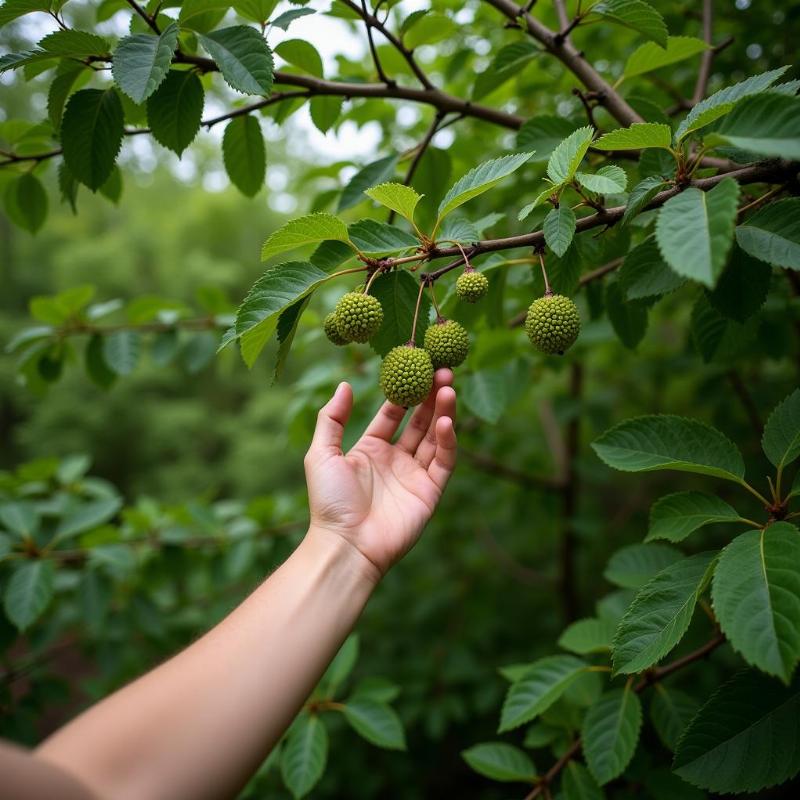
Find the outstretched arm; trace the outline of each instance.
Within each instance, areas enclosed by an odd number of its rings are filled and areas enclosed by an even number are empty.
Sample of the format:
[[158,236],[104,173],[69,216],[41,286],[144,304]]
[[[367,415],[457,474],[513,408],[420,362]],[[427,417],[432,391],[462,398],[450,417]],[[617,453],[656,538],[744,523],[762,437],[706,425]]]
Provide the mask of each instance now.
[[[439,370],[431,396],[414,414],[396,444],[391,442],[406,412],[386,402],[354,448],[344,455],[340,446],[353,401],[351,387],[343,383],[319,414],[314,439],[305,461],[311,513],[309,532],[288,560],[225,620],[177,656],[95,706],[44,742],[30,759],[87,787],[89,795],[114,800],[214,800],[235,796],[288,727],[356,621],[373,589],[390,566],[413,546],[437,504],[455,463],[454,398],[449,370]],[[0,763],[10,762],[19,755],[0,752]]]

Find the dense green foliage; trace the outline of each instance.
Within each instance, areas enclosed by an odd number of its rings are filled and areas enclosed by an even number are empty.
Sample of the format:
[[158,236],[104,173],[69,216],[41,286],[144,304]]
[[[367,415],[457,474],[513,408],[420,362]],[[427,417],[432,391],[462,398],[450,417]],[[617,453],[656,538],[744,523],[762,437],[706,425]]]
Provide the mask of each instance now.
[[[32,744],[92,698],[100,697],[207,629],[292,549],[307,519],[300,463],[317,407],[343,376],[357,391],[352,437],[384,391],[409,404],[418,399],[397,377],[398,352],[429,382],[426,328],[447,317],[469,332],[469,353],[457,372],[462,462],[424,541],[386,580],[304,710],[243,797],[458,797],[679,798],[797,788],[800,633],[800,473],[800,278],[800,100],[791,67],[799,12],[779,4],[647,3],[642,0],[516,4],[507,0],[311,4],[265,0],[154,3],[7,0],[0,8],[4,104],[0,132],[4,287],[1,323],[7,352],[1,386],[0,558],[3,735]],[[308,156],[309,126],[338,136],[378,129],[378,149],[354,163]],[[531,303],[549,303],[554,292],[569,307],[568,329],[557,347],[522,329]],[[360,52],[321,53],[300,32],[324,14],[365,44]],[[284,168],[299,214],[286,221],[260,205],[274,165]],[[223,169],[235,189],[205,194],[198,175]],[[332,324],[337,347],[325,335],[323,322],[345,295]]]

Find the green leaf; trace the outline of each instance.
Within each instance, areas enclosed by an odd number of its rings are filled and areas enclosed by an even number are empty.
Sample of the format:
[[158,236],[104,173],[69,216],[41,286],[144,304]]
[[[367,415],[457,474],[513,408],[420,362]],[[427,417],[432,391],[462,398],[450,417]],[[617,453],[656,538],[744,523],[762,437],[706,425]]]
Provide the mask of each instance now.
[[88,74],[88,67],[81,63],[68,60],[63,60],[59,65],[49,88],[47,105],[48,109],[48,117],[55,131],[59,130],[65,103],[75,84],[81,76]]
[[762,530],[752,530],[738,536],[723,551],[714,576],[712,598],[715,612],[721,628],[733,647],[750,664],[788,683],[800,655],[800,629],[797,624],[800,614],[800,533],[795,526],[779,521]]
[[225,81],[234,89],[245,94],[258,94],[269,95],[273,81],[273,62],[271,50],[261,34],[254,29],[246,26],[234,26],[210,32],[205,35],[199,34],[197,39],[218,65]]
[[641,704],[637,695],[628,688],[611,690],[603,694],[589,709],[584,720],[582,731],[583,751],[590,771],[599,784],[604,785],[624,772],[636,749],[642,720]]
[[518,40],[500,48],[489,65],[487,69],[477,75],[473,84],[472,95],[472,100],[478,100],[490,94],[499,88],[510,79],[517,77],[534,58],[541,53],[541,49],[528,40]]
[[265,261],[276,255],[308,244],[331,240],[350,243],[347,227],[341,220],[329,213],[319,212],[291,220],[270,235],[264,243],[261,253],[261,260]]
[[342,192],[338,205],[338,211],[342,211],[355,205],[364,200],[364,194],[367,189],[389,179],[394,173],[398,158],[394,155],[390,155],[367,165],[354,175]]
[[440,13],[432,13],[427,9],[424,14],[414,20],[411,26],[403,29],[403,42],[410,50],[424,44],[434,44],[449,38],[457,31],[457,24],[449,17]]
[[800,388],[796,390],[782,401],[771,413],[764,428],[762,439],[762,448],[773,465],[781,469],[796,459],[800,454]]
[[372,257],[377,257],[400,253],[419,247],[419,241],[402,229],[373,219],[363,219],[350,225],[347,230],[351,241],[359,251]]
[[237,312],[233,338],[240,338],[242,356],[247,366],[251,368],[259,354],[275,330],[280,313],[295,302],[309,294],[327,279],[327,274],[308,262],[288,262],[269,269],[251,288]]
[[312,98],[309,102],[309,108],[311,119],[314,124],[322,133],[326,133],[336,122],[340,116],[343,104],[343,97],[321,95]]
[[761,208],[736,228],[736,238],[739,245],[746,253],[776,267],[784,267],[800,270],[800,199],[790,198],[776,202]]
[[580,763],[573,759],[567,763],[562,774],[562,780],[563,800],[603,800],[605,795],[589,771]]
[[547,174],[551,181],[558,186],[571,181],[592,141],[594,133],[594,128],[590,126],[584,126],[576,130],[560,143],[553,151],[548,161]]
[[669,36],[665,48],[649,42],[642,45],[633,52],[627,61],[623,73],[625,78],[631,78],[687,59],[708,49],[709,45],[705,42],[694,37],[676,36]]
[[316,77],[322,78],[324,74],[322,59],[315,47],[307,41],[299,39],[284,40],[275,47],[275,52],[288,63]]
[[593,618],[587,618],[575,621],[567,627],[558,639],[558,645],[562,648],[578,655],[585,655],[598,652],[610,651],[615,628],[615,624],[608,620]]
[[391,182],[387,182],[363,191],[368,197],[401,215],[413,225],[415,209],[422,196],[409,186]]
[[287,31],[292,22],[304,16],[311,15],[316,13],[314,9],[304,8],[289,9],[276,17],[271,22],[271,27],[280,29]]
[[46,192],[38,178],[30,173],[24,173],[8,183],[4,195],[6,213],[15,224],[34,235],[43,225],[48,213],[48,200]]
[[734,245],[729,261],[714,290],[707,294],[708,302],[721,314],[730,319],[743,323],[759,311],[766,301],[772,277],[772,270],[769,265],[747,254],[739,246]]
[[466,763],[476,772],[492,780],[503,782],[516,782],[531,783],[537,776],[536,768],[528,755],[517,747],[501,742],[489,742],[477,744],[465,750],[461,754]]
[[621,548],[612,555],[603,574],[608,581],[623,588],[639,589],[660,572],[671,565],[681,560],[682,554],[676,549],[668,545],[658,544],[633,544]]
[[70,97],[63,116],[61,134],[64,158],[69,170],[76,179],[94,191],[98,189],[110,176],[122,142],[124,118],[121,102],[115,90],[83,89]]
[[[410,340],[412,321],[419,291],[419,282],[406,270],[396,270],[387,274],[383,274],[376,278],[369,292],[380,301],[385,315],[381,327],[369,342],[373,350],[383,357],[393,348]],[[430,311],[430,301],[426,292],[421,298],[416,337],[416,344],[421,347]]]
[[645,178],[634,187],[629,194],[624,214],[623,213],[622,224],[624,226],[630,223],[638,214],[642,212],[654,197],[670,186],[659,176],[651,176]]
[[33,12],[40,11],[45,12],[49,10],[52,4],[51,0],[7,0],[0,8],[0,27],[5,25],[18,18]]
[[134,371],[139,359],[141,348],[141,338],[139,333],[135,331],[123,330],[106,335],[103,345],[103,352],[106,363],[113,372],[118,375],[129,375]]
[[7,618],[21,631],[27,630],[40,616],[49,604],[53,594],[55,571],[54,562],[38,560],[24,563],[15,569],[7,583],[4,595],[4,607]]
[[681,734],[695,715],[699,706],[696,700],[681,690],[665,686],[663,682],[659,682],[654,685],[655,690],[650,707],[650,717],[655,729],[665,746],[670,750],[674,752]]
[[37,47],[54,56],[82,59],[95,55],[102,55],[108,53],[108,42],[100,36],[89,32],[72,29],[54,31],[39,41]]
[[673,768],[677,774],[693,785],[719,793],[756,792],[792,779],[800,770],[800,677],[796,678],[791,687],[785,687],[753,670],[740,672],[716,691],[701,708],[679,740]]
[[730,178],[726,178],[706,194],[695,187],[686,189],[668,200],[661,209],[656,224],[656,239],[665,260],[675,272],[697,281],[709,287],[713,287],[722,271],[732,244],[740,188],[737,182]]
[[691,320],[691,334],[693,342],[706,363],[713,361],[733,365],[741,356],[742,350],[748,346],[757,333],[759,321],[757,317],[753,318],[746,324],[741,324],[725,317],[712,306],[707,293],[703,293],[698,298],[692,311]]
[[231,182],[247,197],[254,197],[264,184],[266,165],[266,153],[260,123],[251,115],[244,115],[232,119],[225,129],[222,145],[224,165]]
[[652,666],[673,649],[683,637],[690,624],[696,603],[710,578],[710,568],[716,553],[702,553],[681,560],[666,567],[642,587],[617,628],[613,644],[613,665],[615,673],[631,674],[640,672]]
[[204,101],[204,90],[201,82],[195,71],[182,71],[172,70],[147,102],[147,116],[154,138],[162,145],[180,155],[194,139],[200,127]]
[[510,155],[487,161],[472,169],[459,179],[447,192],[439,205],[437,213],[437,227],[443,218],[456,208],[488,190],[515,171],[531,158],[532,153],[527,152]]
[[650,237],[628,253],[619,272],[618,279],[620,289],[626,300],[639,300],[662,296],[675,290],[685,283],[685,279],[673,272],[663,260],[654,238]]
[[114,52],[112,74],[117,84],[135,103],[140,104],[150,97],[167,76],[171,62],[177,46],[178,26],[173,22],[158,36],[146,34],[138,34],[122,39]]
[[547,161],[557,146],[576,129],[576,125],[569,120],[562,117],[544,115],[529,119],[522,125],[517,134],[516,144],[519,149],[535,153],[531,161]]
[[631,349],[635,349],[643,338],[647,330],[648,318],[648,308],[644,303],[627,301],[619,280],[606,282],[604,302],[607,315],[615,332],[625,346]]
[[610,21],[638,32],[661,47],[666,48],[668,43],[668,31],[662,15],[654,8],[641,0],[603,0],[591,8],[591,13],[600,15]]
[[122,194],[123,188],[122,175],[121,170],[115,164],[108,179],[100,186],[99,193],[116,205],[118,204]]
[[708,475],[740,483],[744,477],[744,463],[738,448],[718,430],[701,422],[672,415],[655,415],[640,417],[625,421],[612,428],[592,443],[592,447],[600,458],[612,468],[628,472],[637,472],[669,469]]
[[648,534],[645,541],[664,539],[674,542],[680,542],[693,532],[709,524],[741,521],[738,512],[726,502],[715,496],[695,491],[684,491],[661,497],[651,508]]
[[569,685],[587,669],[587,664],[581,660],[570,655],[556,655],[543,658],[533,663],[520,679],[514,682],[509,689],[502,708],[499,732],[503,733],[530,721],[547,709],[562,695]]
[[602,136],[592,144],[593,148],[599,150],[635,150],[649,148],[659,148],[670,149],[672,133],[669,125],[658,123],[643,122],[641,123],[633,123],[629,128],[618,128]]
[[115,516],[123,504],[119,497],[107,497],[83,503],[66,514],[60,520],[55,532],[54,542],[59,542],[96,527],[108,521]]
[[273,372],[273,383],[279,380],[282,375],[297,329],[300,319],[310,301],[310,297],[305,297],[282,311],[279,317],[277,327],[278,350],[277,350]]
[[324,773],[328,752],[328,733],[319,716],[303,714],[293,725],[281,752],[281,775],[285,784],[295,798],[305,797],[317,783]]
[[32,538],[39,528],[40,519],[35,509],[31,504],[24,502],[7,502],[0,504],[0,523],[6,529],[14,533],[21,538]]
[[386,704],[363,696],[351,698],[344,706],[342,712],[353,729],[368,741],[379,747],[395,750],[406,750],[405,737],[401,722],[392,708]]
[[321,681],[327,696],[334,696],[338,689],[350,675],[357,662],[359,653],[359,634],[351,634],[345,641],[328,667]]
[[538,194],[534,201],[524,206],[519,212],[517,217],[520,222],[527,218],[534,209],[543,203],[554,194],[555,190],[554,186],[547,185],[545,189]]
[[738,103],[735,107],[716,129],[715,137],[721,137],[728,143],[743,150],[764,156],[772,156],[788,160],[800,158],[800,98],[776,93],[768,93],[748,98]]
[[766,90],[788,70],[788,65],[780,68],[750,77],[738,83],[717,92],[695,105],[681,123],[675,134],[675,139],[678,143],[690,133],[703,127],[728,113],[738,101]]
[[101,388],[106,389],[110,388],[117,379],[117,375],[107,364],[103,350],[104,348],[104,337],[99,334],[93,334],[89,339],[86,346],[84,355],[86,372],[92,381]]
[[590,191],[605,195],[618,194],[624,192],[627,184],[627,175],[623,169],[615,165],[608,165],[600,168],[597,172],[592,174],[580,172],[576,172],[576,179],[581,186]]
[[543,230],[546,243],[556,255],[563,256],[572,241],[576,228],[576,218],[574,212],[565,202],[557,207],[552,209],[544,219]]
[[233,4],[230,0],[183,0],[180,11],[179,20],[181,27],[203,32],[210,29],[208,23],[213,20],[215,25]]
[[[265,23],[269,20],[275,8],[278,4],[279,0],[235,0],[232,4],[237,13],[249,20],[260,24]],[[275,19],[271,23],[275,25]]]

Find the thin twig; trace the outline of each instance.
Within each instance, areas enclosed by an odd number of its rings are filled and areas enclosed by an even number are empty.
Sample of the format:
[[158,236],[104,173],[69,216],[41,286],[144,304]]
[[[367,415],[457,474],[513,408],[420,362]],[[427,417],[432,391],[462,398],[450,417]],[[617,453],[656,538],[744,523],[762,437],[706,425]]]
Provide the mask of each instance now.
[[713,30],[713,0],[703,0],[702,16],[703,38],[709,48],[703,52],[694,91],[692,97],[691,104],[696,105],[705,97],[710,77],[712,62],[716,53],[712,46]]
[[141,6],[134,0],[126,0],[131,7],[147,24],[154,32],[155,34],[160,35],[160,30],[154,18],[147,14]]
[[394,81],[389,79],[383,68],[377,52],[373,38],[372,31],[373,26],[370,20],[370,16],[367,9],[366,0],[361,0],[362,18],[365,24],[369,47],[374,65],[379,79],[386,85],[395,85]]

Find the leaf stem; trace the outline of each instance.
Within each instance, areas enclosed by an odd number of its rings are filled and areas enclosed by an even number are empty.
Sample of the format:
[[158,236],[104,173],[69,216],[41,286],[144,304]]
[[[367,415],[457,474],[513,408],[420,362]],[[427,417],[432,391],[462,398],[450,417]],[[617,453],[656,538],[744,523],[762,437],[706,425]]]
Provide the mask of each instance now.
[[760,501],[767,508],[770,504],[769,500],[766,498],[746,481],[745,479],[740,479],[739,484],[744,488]]

